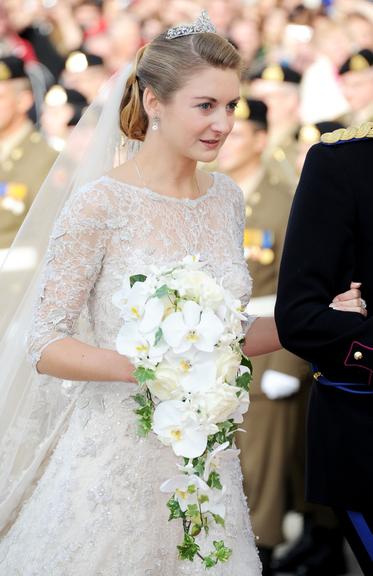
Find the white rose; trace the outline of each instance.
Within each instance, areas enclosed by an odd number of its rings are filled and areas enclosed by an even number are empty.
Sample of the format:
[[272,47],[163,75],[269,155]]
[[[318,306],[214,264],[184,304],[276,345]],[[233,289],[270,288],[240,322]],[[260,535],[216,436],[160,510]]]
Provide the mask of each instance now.
[[234,351],[230,348],[227,348],[220,351],[218,351],[216,363],[217,371],[217,377],[223,380],[234,384],[236,379],[237,373],[240,365],[241,359],[241,355],[238,351]]
[[236,387],[225,384],[219,384],[215,389],[210,392],[206,393],[204,400],[204,408],[210,421],[217,423],[222,422],[230,418],[235,412],[240,402],[236,394],[240,389]]
[[177,370],[168,364],[164,363],[160,363],[155,370],[156,374],[155,380],[146,382],[151,393],[162,401],[173,399],[177,399],[182,398],[183,392],[179,385],[179,381],[180,381]]

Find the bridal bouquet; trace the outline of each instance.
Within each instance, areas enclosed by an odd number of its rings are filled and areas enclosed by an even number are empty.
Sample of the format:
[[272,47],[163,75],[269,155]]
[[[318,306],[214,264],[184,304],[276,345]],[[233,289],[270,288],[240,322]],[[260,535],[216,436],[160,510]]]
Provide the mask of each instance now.
[[178,547],[180,559],[192,560],[199,556],[207,569],[230,558],[231,550],[224,545],[224,541],[213,541],[213,548],[208,555],[202,556],[196,537],[203,531],[207,534],[212,523],[224,526],[225,510],[225,489],[219,474],[219,460],[224,453],[232,450],[233,437],[249,405],[249,385],[251,378],[251,363],[243,354],[240,345],[243,339],[242,320],[246,319],[240,301],[236,299],[204,270],[198,256],[188,256],[173,267],[151,267],[148,275],[141,274],[125,277],[121,288],[113,297],[113,302],[119,309],[123,324],[117,337],[116,346],[119,353],[128,357],[136,367],[135,376],[139,384],[139,391],[134,398],[138,404],[139,430],[143,436],[152,431],[163,444],[170,446],[176,455],[182,458],[178,474],[164,482],[160,488],[162,492],[172,494],[167,504],[171,519],[181,519],[184,530],[184,540]]

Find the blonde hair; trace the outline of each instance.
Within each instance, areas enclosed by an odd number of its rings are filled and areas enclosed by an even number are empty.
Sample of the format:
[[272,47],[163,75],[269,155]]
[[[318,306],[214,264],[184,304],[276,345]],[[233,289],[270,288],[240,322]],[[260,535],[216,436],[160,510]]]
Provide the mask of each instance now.
[[143,141],[148,128],[149,120],[144,108],[142,99],[145,88],[150,87],[159,101],[163,103],[169,102],[173,94],[184,86],[189,77],[198,71],[209,66],[224,69],[232,69],[241,74],[241,59],[236,49],[225,39],[215,33],[199,33],[191,35],[178,37],[171,40],[167,39],[165,32],[154,39],[151,43],[140,49],[137,53],[133,71],[127,80],[120,108],[120,128],[128,138]]

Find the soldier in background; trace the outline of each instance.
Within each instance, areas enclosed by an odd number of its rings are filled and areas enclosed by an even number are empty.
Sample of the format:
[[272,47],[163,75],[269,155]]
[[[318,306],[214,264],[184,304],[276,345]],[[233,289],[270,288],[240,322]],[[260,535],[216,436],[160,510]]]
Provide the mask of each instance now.
[[71,89],[66,89],[59,85],[53,85],[45,96],[42,110],[41,121],[41,127],[43,134],[47,140],[48,144],[58,152],[62,151],[72,128],[77,124],[88,105],[86,98],[78,91]]
[[28,112],[33,103],[33,98],[30,83],[24,69],[23,61],[13,56],[0,58],[0,249],[5,249],[10,246],[38,191],[55,158],[56,154],[46,143],[39,132],[37,132],[28,117]]
[[347,124],[358,125],[365,122],[373,121],[373,52],[368,49],[364,49],[351,55],[344,63],[339,70],[342,81],[342,90],[349,104],[351,112],[345,119]]
[[83,94],[90,104],[95,99],[102,85],[108,80],[110,75],[104,61],[100,56],[80,50],[70,53],[66,59],[65,66],[60,78],[59,82],[63,84],[65,88],[73,89]]
[[[255,358],[253,362],[254,378],[250,388],[251,405],[243,424],[246,434],[240,434],[236,441],[241,451],[241,462],[244,479],[244,487],[248,500],[254,532],[258,537],[258,547],[263,566],[263,576],[270,574],[270,565],[273,548],[283,541],[282,526],[283,518],[286,511],[286,489],[287,475],[293,452],[295,427],[297,416],[297,392],[307,369],[305,363],[286,351],[280,351],[273,354]],[[272,177],[269,168],[262,162],[267,143],[267,108],[264,102],[242,97],[236,111],[237,120],[218,157],[219,169],[230,175],[244,191],[246,210],[246,226],[244,234],[244,250],[254,285],[250,313],[260,315],[273,315],[279,264],[292,197],[291,190]]]
[[296,148],[295,137],[300,125],[299,116],[301,75],[290,67],[277,64],[273,64],[264,68],[253,75],[249,88],[251,97],[263,100],[268,108],[268,115],[269,137],[265,155],[273,177],[284,182],[294,190],[298,180],[295,168]]

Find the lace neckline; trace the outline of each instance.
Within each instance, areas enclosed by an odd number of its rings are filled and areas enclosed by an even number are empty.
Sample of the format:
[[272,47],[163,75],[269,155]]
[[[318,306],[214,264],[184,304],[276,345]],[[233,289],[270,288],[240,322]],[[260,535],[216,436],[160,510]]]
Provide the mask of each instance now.
[[155,191],[148,187],[144,186],[137,186],[137,185],[125,182],[108,175],[103,175],[101,179],[112,182],[120,186],[142,191],[146,193],[149,196],[161,201],[167,201],[179,203],[187,205],[196,205],[201,201],[207,198],[215,192],[217,178],[215,172],[211,172],[210,174],[213,178],[212,182],[205,193],[200,196],[196,198],[180,198],[173,196],[167,196]]

